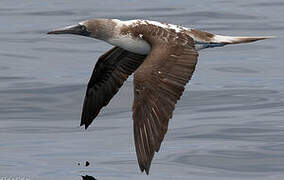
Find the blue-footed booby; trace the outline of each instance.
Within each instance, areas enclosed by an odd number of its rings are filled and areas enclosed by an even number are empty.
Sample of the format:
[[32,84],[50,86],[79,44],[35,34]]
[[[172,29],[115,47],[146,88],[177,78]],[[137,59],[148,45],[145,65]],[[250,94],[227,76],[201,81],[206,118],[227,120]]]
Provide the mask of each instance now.
[[199,30],[184,27],[176,25],[147,20],[133,20],[123,21],[115,19],[91,19],[79,23],[79,24],[48,32],[48,34],[73,34],[85,36],[104,41],[114,46],[114,47],[99,57],[88,84],[82,110],[81,123],[87,129],[94,119],[99,113],[102,107],[106,106],[122,85],[129,75],[134,74],[134,93],[133,112],[134,132],[135,148],[140,169],[148,174],[154,154],[159,151],[160,146],[168,129],[168,123],[171,118],[177,102],[180,98],[184,90],[186,83],[191,79],[197,63],[198,55],[198,51],[205,48],[218,47],[230,44],[246,43],[271,38],[270,36],[254,37],[238,37],[217,35]]

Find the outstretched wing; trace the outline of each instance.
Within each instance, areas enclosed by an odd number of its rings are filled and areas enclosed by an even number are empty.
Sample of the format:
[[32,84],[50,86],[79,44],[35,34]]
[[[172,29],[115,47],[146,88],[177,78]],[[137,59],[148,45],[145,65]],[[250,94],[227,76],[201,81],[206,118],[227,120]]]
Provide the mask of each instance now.
[[151,162],[155,152],[158,152],[161,144],[167,131],[169,119],[171,118],[176,104],[183,92],[186,84],[191,78],[197,62],[198,54],[194,47],[193,41],[189,36],[185,41],[182,36],[180,41],[176,38],[172,41],[154,40],[148,40],[152,47],[150,54],[147,57],[144,62],[136,71],[134,75],[134,98],[133,109],[134,131],[135,146],[139,165],[142,172],[145,170],[148,175],[151,163]]
[[119,89],[127,78],[137,69],[144,60],[146,56],[130,52],[118,47],[114,47],[99,58],[96,64],[91,77],[88,84],[84,101],[82,113],[81,118],[81,126],[85,125],[86,130],[96,116],[97,116],[100,111],[102,107],[106,106],[114,95],[118,92]]

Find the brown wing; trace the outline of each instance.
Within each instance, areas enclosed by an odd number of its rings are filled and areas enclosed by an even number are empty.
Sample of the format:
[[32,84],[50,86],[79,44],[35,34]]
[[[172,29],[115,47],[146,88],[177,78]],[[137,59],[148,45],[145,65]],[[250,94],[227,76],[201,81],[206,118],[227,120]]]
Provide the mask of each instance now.
[[133,109],[134,131],[135,146],[139,165],[142,172],[145,170],[148,175],[151,163],[151,162],[155,152],[158,152],[162,141],[166,132],[167,132],[169,119],[171,118],[177,101],[183,93],[186,83],[190,80],[195,68],[197,61],[198,54],[194,47],[192,38],[187,41],[183,41],[179,43],[173,42],[166,42],[152,43],[152,50],[141,66],[136,71],[134,75],[134,100]]
[[82,113],[81,118],[81,126],[85,125],[86,130],[96,116],[97,116],[100,111],[102,107],[106,106],[114,95],[118,92],[119,89],[127,78],[137,69],[144,60],[146,56],[137,54],[130,52],[118,47],[114,47],[99,58],[96,64],[91,77],[87,86],[86,95],[84,100]]

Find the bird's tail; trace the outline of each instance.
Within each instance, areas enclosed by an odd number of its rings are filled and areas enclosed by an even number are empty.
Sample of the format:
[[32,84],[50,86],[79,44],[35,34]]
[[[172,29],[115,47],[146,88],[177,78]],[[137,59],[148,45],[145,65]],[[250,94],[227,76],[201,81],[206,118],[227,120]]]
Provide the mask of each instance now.
[[247,43],[256,41],[261,40],[267,39],[274,38],[274,36],[258,36],[244,37],[230,36],[214,35],[211,39],[211,43],[219,43],[224,45],[229,44],[234,44]]
[[219,47],[230,44],[234,44],[247,43],[265,39],[274,38],[274,36],[254,36],[248,37],[242,36],[244,37],[232,36],[228,36],[218,35],[194,29],[192,29],[188,31],[188,35],[192,37],[195,43],[195,46],[197,50],[205,49],[206,48]]

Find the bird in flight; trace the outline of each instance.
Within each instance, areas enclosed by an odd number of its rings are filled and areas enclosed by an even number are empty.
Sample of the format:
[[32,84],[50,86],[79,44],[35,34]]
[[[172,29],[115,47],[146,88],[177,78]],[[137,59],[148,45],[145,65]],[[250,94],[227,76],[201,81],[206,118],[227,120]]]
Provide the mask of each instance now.
[[87,129],[103,107],[107,105],[112,98],[130,75],[134,72],[134,90],[133,113],[134,133],[135,147],[139,166],[142,172],[144,171],[148,174],[154,154],[158,152],[168,128],[168,122],[172,117],[175,105],[180,98],[184,90],[186,83],[191,79],[197,63],[198,55],[198,51],[206,48],[219,47],[230,44],[246,43],[271,38],[270,36],[252,37],[239,37],[218,35],[198,30],[170,24],[147,20],[133,20],[123,21],[116,19],[90,19],[73,26],[70,26],[48,32],[48,34],[72,34],[84,36],[104,41],[114,46],[114,47],[99,57],[87,86],[81,118],[81,125]]

